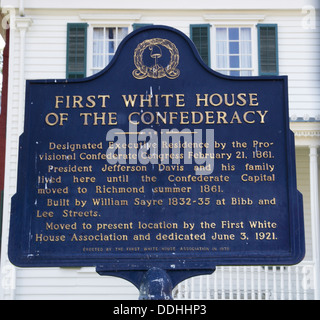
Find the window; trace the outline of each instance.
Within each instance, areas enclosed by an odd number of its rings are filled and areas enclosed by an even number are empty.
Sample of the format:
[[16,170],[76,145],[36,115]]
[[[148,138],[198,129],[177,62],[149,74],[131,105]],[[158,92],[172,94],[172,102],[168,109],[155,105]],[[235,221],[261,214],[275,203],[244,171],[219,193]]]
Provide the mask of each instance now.
[[251,28],[247,27],[220,27],[216,29],[216,69],[217,71],[226,75],[237,76],[251,76],[253,72],[252,53],[252,33]]
[[82,78],[86,77],[87,43],[87,23],[70,23],[67,27],[67,64],[66,77],[72,79]]
[[195,45],[201,57],[205,63],[209,66],[210,66],[210,44],[209,46],[210,40],[210,25],[191,25],[190,28],[190,34],[191,38]]
[[278,64],[278,52],[277,29],[277,25],[258,25],[258,30],[259,64],[259,75],[278,75],[279,71]]
[[119,44],[125,37],[128,33],[128,27],[94,27],[93,30],[93,47],[92,60],[93,58],[92,65],[92,74],[95,74],[103,69],[109,64],[113,57]]

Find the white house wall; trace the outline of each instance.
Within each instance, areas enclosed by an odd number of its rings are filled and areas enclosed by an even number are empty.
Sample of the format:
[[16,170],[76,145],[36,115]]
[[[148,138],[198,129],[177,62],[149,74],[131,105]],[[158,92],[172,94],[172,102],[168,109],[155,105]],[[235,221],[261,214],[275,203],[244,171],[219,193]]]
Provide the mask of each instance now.
[[[172,26],[189,35],[189,24],[201,24],[210,23],[213,28],[217,21],[229,25],[230,21],[221,22],[221,17],[230,16],[241,18],[241,16],[251,16],[264,17],[257,23],[278,23],[279,59],[279,74],[289,76],[290,116],[294,118],[300,117],[308,120],[312,117],[320,120],[320,75],[318,71],[320,67],[320,36],[317,28],[310,25],[309,29],[304,24],[305,15],[302,10],[290,11],[243,11],[239,12],[217,11],[192,11],[184,10],[177,12],[159,10],[155,11],[114,11],[110,10],[88,11],[76,10],[68,11],[50,11],[50,15],[44,10],[25,10],[26,16],[32,19],[32,24],[27,32],[25,59],[25,71],[26,79],[65,78],[66,58],[66,23],[71,22],[87,22],[91,24],[100,24],[104,22],[108,25],[117,25],[126,23],[130,27],[135,23],[147,23],[160,24]],[[19,46],[19,38],[16,36],[16,45]],[[17,59],[19,59],[19,51],[17,46]],[[96,19],[89,19],[95,16],[102,18]],[[131,21],[125,17],[132,17]],[[104,16],[110,20],[105,20]]]

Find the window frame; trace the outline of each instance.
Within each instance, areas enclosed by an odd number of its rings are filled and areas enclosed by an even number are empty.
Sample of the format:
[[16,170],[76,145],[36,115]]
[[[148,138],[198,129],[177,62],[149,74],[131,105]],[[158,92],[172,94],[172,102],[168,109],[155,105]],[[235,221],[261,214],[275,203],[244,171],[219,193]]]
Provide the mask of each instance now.
[[[129,23],[104,24],[98,23],[92,23],[94,24],[89,24],[87,36],[87,75],[90,76],[94,75],[93,58],[93,34],[94,28],[128,28],[128,34],[132,32],[133,30],[133,25]],[[99,72],[103,70],[102,68]]]
[[[212,69],[220,73],[219,69],[217,67],[217,59],[216,55],[217,45],[217,28],[250,28],[251,30],[252,55],[252,66],[250,69],[252,72],[252,76],[258,76],[259,72],[258,65],[258,43],[256,23],[243,23],[239,22],[229,23],[222,22],[220,23],[214,23],[213,26],[213,35],[211,38],[211,44],[212,52],[211,57],[212,65]],[[246,76],[242,76],[240,77],[244,77]]]

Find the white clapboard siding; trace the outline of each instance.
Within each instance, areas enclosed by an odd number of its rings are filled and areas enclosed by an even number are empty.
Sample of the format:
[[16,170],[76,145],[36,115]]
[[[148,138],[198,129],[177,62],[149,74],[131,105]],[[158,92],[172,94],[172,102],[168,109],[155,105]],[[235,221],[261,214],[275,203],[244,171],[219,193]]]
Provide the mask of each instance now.
[[18,269],[17,276],[16,299],[30,299],[35,300],[42,299],[56,299],[63,300],[72,299],[81,300],[85,299],[96,300],[138,300],[138,290],[131,284],[127,281],[112,277],[103,277],[98,275],[93,268],[40,268],[42,269],[35,268],[33,269]]
[[[320,104],[320,73],[318,72],[320,63],[320,37],[318,29],[307,29],[303,27],[303,17],[302,13],[297,11],[293,13],[289,11],[286,15],[281,15],[277,14],[268,16],[263,23],[278,23],[279,59],[279,72],[284,75],[288,75],[289,83],[289,98],[290,114],[299,117],[303,117],[306,113],[311,117],[318,117],[320,114],[319,102]],[[317,22],[319,25],[319,18]]]
[[42,15],[38,16],[31,16],[33,22],[29,29],[27,34],[26,45],[27,49],[25,55],[26,67],[25,65],[26,79],[41,79],[45,78],[56,79],[54,78],[63,79],[66,75],[66,48],[67,22],[77,22],[77,16],[51,16]]
[[[312,29],[305,29],[302,25],[302,12],[288,12],[284,11],[276,12],[266,11],[265,19],[259,23],[278,23],[279,53],[279,68],[280,74],[288,75],[289,79],[290,105],[290,114],[302,117],[307,114],[311,117],[318,117],[320,113],[317,103],[320,103],[320,74],[318,70],[320,63],[319,53],[320,49],[319,33]],[[25,63],[26,78],[30,79],[53,78],[64,78],[66,65],[66,23],[71,22],[81,22],[81,12],[70,10],[61,15],[61,11],[49,16],[46,11],[40,11],[35,14],[30,10],[30,16],[33,22],[28,31],[26,41]],[[142,15],[139,23],[147,23],[167,25],[172,26],[189,35],[189,24],[209,23],[204,19],[205,11],[195,12],[173,12],[169,15],[167,11],[158,10],[160,12],[148,11],[146,15]],[[112,25],[112,21],[106,21],[107,25]],[[17,41],[17,51],[19,48],[19,41]],[[294,90],[299,87],[300,91]],[[221,13],[216,13],[218,17]],[[214,26],[214,21],[210,21]],[[100,10],[99,14],[104,13]]]

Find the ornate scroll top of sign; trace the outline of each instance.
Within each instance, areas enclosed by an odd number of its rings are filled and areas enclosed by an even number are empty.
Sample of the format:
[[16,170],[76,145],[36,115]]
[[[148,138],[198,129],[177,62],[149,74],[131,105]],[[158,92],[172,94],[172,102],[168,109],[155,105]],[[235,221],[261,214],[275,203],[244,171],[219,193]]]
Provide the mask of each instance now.
[[[133,72],[133,76],[137,79],[144,79],[148,77],[155,79],[159,79],[165,77],[171,79],[175,79],[180,76],[180,71],[176,69],[179,63],[179,52],[176,46],[170,41],[166,39],[156,38],[146,40],[139,44],[135,50],[134,55],[134,63],[137,68]],[[155,60],[153,65],[145,65],[143,60],[146,48],[150,51],[150,57]],[[165,59],[163,59],[165,49],[170,53],[170,62],[165,66],[161,65],[162,59],[165,63]]]

